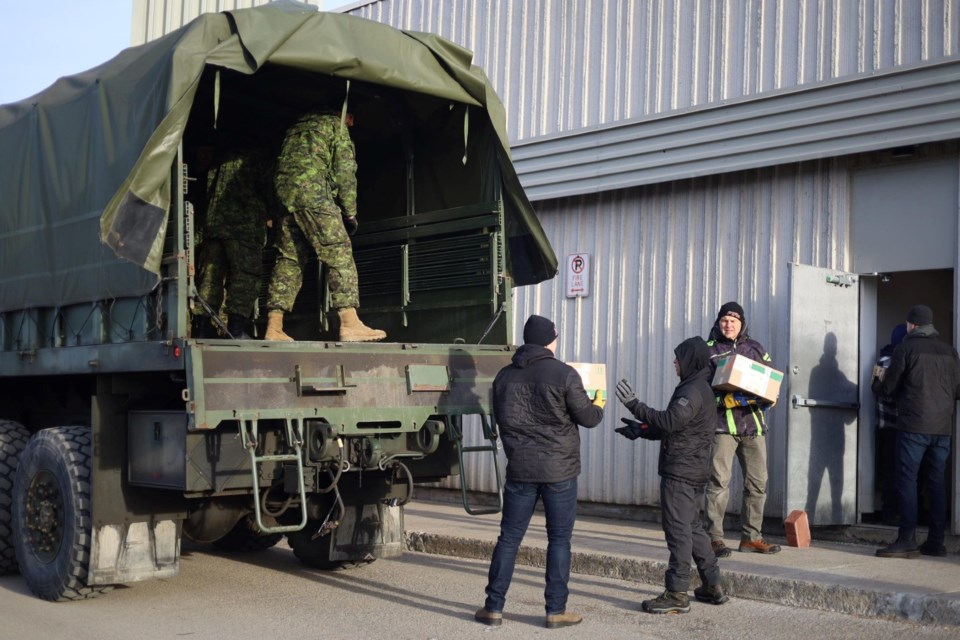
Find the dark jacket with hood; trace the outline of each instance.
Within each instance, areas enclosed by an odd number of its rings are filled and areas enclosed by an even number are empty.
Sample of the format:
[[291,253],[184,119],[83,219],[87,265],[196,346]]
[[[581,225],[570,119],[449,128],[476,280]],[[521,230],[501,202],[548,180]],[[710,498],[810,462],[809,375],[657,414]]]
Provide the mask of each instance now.
[[956,398],[960,398],[960,360],[955,349],[938,339],[939,334],[932,324],[919,326],[906,336],[894,350],[888,367],[882,381],[874,381],[872,387],[874,392],[895,400],[897,415],[896,428],[908,432],[932,435],[951,435]]
[[506,473],[507,480],[535,483],[554,483],[572,479],[580,474],[580,440],[578,425],[595,428],[603,419],[603,409],[594,405],[585,390],[580,376],[575,369],[555,358],[549,349],[535,344],[524,344],[513,354],[513,364],[503,368],[493,382],[493,405],[508,463]]
[[658,468],[660,476],[695,485],[704,485],[709,477],[716,416],[714,392],[710,384],[709,351],[706,343],[699,336],[683,341],[674,351],[679,365],[680,383],[676,388],[665,410],[658,411],[641,402],[632,403],[628,407],[637,419],[648,424],[661,441]]
[[[716,433],[723,433],[738,436],[750,436],[765,435],[767,430],[764,418],[765,405],[751,405],[726,408],[723,401],[725,395],[730,392],[717,390],[715,394],[716,398],[715,413]],[[739,335],[733,340],[726,339],[721,332],[718,319],[711,330],[707,344],[710,350],[710,381],[712,381],[716,371],[718,362],[728,355],[740,354],[752,360],[770,365],[771,359],[763,346],[757,341],[750,338],[746,323],[743,322]]]

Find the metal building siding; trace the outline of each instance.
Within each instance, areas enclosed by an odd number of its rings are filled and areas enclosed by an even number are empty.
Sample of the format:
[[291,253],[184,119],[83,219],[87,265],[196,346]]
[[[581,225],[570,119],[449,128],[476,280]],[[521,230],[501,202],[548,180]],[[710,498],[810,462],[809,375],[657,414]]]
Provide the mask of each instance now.
[[688,1],[584,0],[545,3],[540,0],[380,0],[359,5],[350,13],[402,28],[436,33],[475,51],[475,62],[487,72],[507,108],[510,138],[517,140],[714,103],[781,89],[958,55],[960,0],[811,0],[784,2],[777,0],[692,0]]
[[[673,369],[673,347],[695,334],[707,338],[720,304],[735,298],[744,306],[753,335],[769,350],[775,365],[783,369],[789,345],[788,325],[789,265],[790,261],[843,270],[847,265],[849,189],[846,159],[830,159],[541,202],[537,212],[562,264],[569,253],[591,254],[591,296],[581,299],[565,298],[565,271],[553,280],[515,291],[515,335],[522,335],[522,323],[532,313],[547,315],[559,325],[558,357],[566,361],[604,362],[611,395],[619,378],[628,378],[640,399],[659,409],[665,407],[677,382]],[[580,480],[580,499],[603,503],[653,505],[659,503],[658,444],[644,441],[630,442],[612,433],[627,411],[612,396],[603,423],[594,430],[581,429],[583,470]],[[780,404],[768,413],[770,469],[785,469],[787,389],[782,390]],[[491,463],[485,460],[467,469],[467,480],[474,490],[494,491]],[[768,487],[768,513],[779,513],[784,508],[783,478],[772,477]],[[738,512],[742,485],[738,470],[731,486],[730,512]]]

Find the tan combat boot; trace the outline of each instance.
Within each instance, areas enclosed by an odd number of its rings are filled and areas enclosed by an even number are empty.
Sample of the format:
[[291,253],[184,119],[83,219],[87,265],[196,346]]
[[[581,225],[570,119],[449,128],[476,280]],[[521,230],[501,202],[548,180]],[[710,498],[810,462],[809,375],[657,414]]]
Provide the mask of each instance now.
[[293,341],[292,338],[283,332],[283,311],[270,311],[268,314],[268,323],[264,337],[265,341]]
[[359,342],[378,341],[386,338],[386,332],[370,328],[363,324],[358,317],[355,308],[345,308],[338,311],[340,319],[340,341],[345,342]]

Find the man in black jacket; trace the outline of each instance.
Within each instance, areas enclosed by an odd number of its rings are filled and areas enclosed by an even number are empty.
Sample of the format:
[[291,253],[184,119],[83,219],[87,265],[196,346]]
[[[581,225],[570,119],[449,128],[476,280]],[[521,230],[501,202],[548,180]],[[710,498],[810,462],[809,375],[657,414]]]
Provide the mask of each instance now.
[[640,422],[623,419],[627,425],[616,430],[630,440],[639,437],[661,441],[657,473],[661,476],[661,505],[662,525],[670,554],[669,564],[665,577],[665,591],[659,597],[642,602],[643,610],[652,613],[686,613],[690,610],[688,593],[692,555],[703,583],[693,591],[699,601],[720,605],[730,599],[722,592],[718,562],[700,517],[700,507],[704,501],[705,486],[710,474],[710,464],[716,414],[714,391],[710,384],[710,351],[703,338],[695,337],[686,340],[676,347],[674,365],[680,380],[665,410],[656,410],[637,400],[630,384],[622,379],[617,387],[617,397]]
[[499,626],[518,551],[538,501],[542,499],[548,537],[545,596],[546,628],[555,628],[575,625],[582,621],[582,616],[566,610],[571,559],[571,538],[576,514],[577,478],[580,473],[580,440],[578,424],[592,429],[602,421],[604,400],[600,391],[592,403],[576,370],[555,358],[557,332],[553,322],[541,316],[531,315],[524,326],[524,343],[513,356],[513,363],[500,371],[493,382],[493,408],[508,461],[500,533],[490,564],[485,606],[476,612],[474,620],[490,626]]
[[[945,465],[951,449],[951,437],[956,399],[960,398],[960,359],[955,349],[938,339],[939,334],[934,327],[932,310],[924,305],[916,305],[910,309],[906,319],[907,335],[893,352],[889,366],[881,379],[875,379],[872,385],[874,392],[893,399],[897,407],[896,440],[897,459],[896,478],[899,499],[900,523],[897,541],[876,551],[878,557],[912,558],[920,554],[946,556],[944,541],[946,518]],[[927,540],[919,547],[916,542],[918,477],[923,462],[925,466],[924,477],[929,503],[930,521]]]

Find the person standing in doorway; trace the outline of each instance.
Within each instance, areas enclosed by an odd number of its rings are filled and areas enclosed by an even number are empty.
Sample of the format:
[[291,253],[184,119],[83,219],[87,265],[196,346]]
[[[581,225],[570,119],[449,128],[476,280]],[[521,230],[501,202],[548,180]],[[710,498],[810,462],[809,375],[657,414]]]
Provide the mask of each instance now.
[[[743,478],[743,498],[741,510],[741,535],[739,551],[767,554],[779,553],[781,546],[765,542],[761,533],[768,478],[764,412],[766,406],[740,392],[735,394],[716,390],[716,427],[710,477],[707,485],[705,514],[707,529],[715,555],[720,558],[728,557],[731,552],[724,542],[723,522],[728,502],[733,459],[739,460]],[[711,381],[715,374],[718,361],[725,357],[740,354],[752,360],[770,365],[771,358],[762,344],[750,337],[743,309],[739,303],[732,301],[722,305],[707,342],[710,352],[710,369]]]
[[686,339],[675,348],[674,368],[680,380],[665,410],[655,410],[637,399],[631,385],[624,378],[617,385],[617,397],[639,422],[623,419],[627,426],[615,430],[631,440],[638,437],[660,441],[658,472],[660,476],[661,521],[670,556],[665,578],[665,590],[658,598],[642,601],[642,610],[654,614],[687,613],[690,609],[688,592],[692,556],[703,584],[693,591],[699,601],[720,605],[730,600],[721,589],[719,567],[708,536],[704,531],[700,513],[703,502],[705,485],[710,473],[711,452],[715,422],[715,397],[710,384],[709,349],[701,337]]
[[[946,510],[945,469],[950,450],[956,400],[960,398],[960,359],[956,350],[941,340],[934,326],[933,312],[927,305],[916,305],[909,310],[906,319],[907,334],[893,352],[889,366],[881,379],[874,379],[872,386],[875,393],[894,400],[897,408],[896,473],[900,520],[897,541],[877,550],[876,556],[888,558],[912,558],[921,555],[946,556],[945,544]],[[916,540],[918,512],[918,477],[922,472],[929,502],[930,521],[927,539],[919,547]]]
[[576,515],[577,479],[581,470],[579,425],[589,428],[599,425],[603,417],[604,398],[601,392],[591,401],[576,370],[554,357],[558,332],[553,322],[539,315],[531,315],[524,325],[524,343],[513,356],[512,363],[500,370],[493,383],[493,406],[507,460],[500,533],[491,559],[484,607],[475,612],[475,621],[491,626],[499,626],[518,551],[538,501],[543,502],[548,540],[545,577],[545,624],[548,629],[580,624],[582,615],[566,610],[571,559],[571,539]]
[[[875,393],[876,403],[876,440],[877,446],[876,467],[880,472],[882,521],[885,525],[899,524],[896,482],[896,423],[897,417],[896,406],[892,399]],[[906,325],[902,323],[896,326],[891,333],[890,342],[881,348],[874,370],[874,378],[882,378],[890,364],[893,352],[906,335]]]

